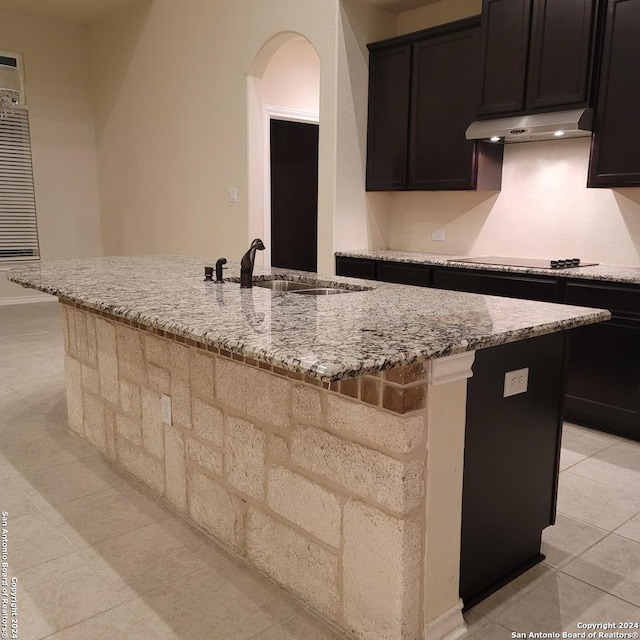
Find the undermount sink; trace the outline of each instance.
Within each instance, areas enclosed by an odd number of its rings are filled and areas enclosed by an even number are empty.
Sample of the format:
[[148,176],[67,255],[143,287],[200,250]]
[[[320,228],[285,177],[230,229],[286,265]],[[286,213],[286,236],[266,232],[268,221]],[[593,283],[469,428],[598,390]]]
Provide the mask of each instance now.
[[297,291],[315,289],[316,285],[287,280],[261,280],[259,281],[254,281],[252,286],[265,288],[277,291]]
[[326,287],[319,284],[313,284],[289,280],[271,279],[273,280],[255,280],[252,286],[270,289],[274,291],[289,292],[299,294],[320,296],[340,294],[360,290],[368,290],[364,288],[355,290],[333,287]]
[[312,288],[302,290],[292,291],[292,293],[307,295],[329,295],[346,293],[350,293],[352,290],[333,288]]

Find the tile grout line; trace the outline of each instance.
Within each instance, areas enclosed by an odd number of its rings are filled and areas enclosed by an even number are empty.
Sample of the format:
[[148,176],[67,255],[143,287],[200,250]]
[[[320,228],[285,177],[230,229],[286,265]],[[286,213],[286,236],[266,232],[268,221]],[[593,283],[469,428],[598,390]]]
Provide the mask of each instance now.
[[[591,583],[582,578],[576,576],[565,572],[562,568],[557,571],[564,575],[574,579],[609,596],[638,608],[640,607],[637,603],[631,601],[603,589],[602,588]],[[600,542],[605,539],[604,537]]]
[[289,616],[273,624],[266,627],[255,634],[249,637],[245,640],[254,640],[259,636],[275,628],[284,624],[298,616],[306,610],[302,610],[296,612]]

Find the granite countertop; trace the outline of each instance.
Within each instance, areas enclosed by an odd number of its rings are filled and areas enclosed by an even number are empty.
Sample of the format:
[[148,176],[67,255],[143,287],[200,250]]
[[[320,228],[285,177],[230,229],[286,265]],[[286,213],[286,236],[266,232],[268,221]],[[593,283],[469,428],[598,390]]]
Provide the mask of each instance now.
[[382,370],[420,360],[431,359],[519,340],[609,319],[608,311],[385,283],[277,269],[255,269],[254,278],[281,279],[286,275],[294,279],[356,289],[366,286],[369,290],[326,296],[312,296],[273,291],[263,288],[239,289],[239,263],[230,263],[225,275],[229,280],[221,285],[203,281],[203,266],[212,262],[187,257],[100,258],[38,263],[13,269],[6,274],[11,281],[155,328],[160,329],[328,382]]
[[575,279],[582,279],[640,285],[640,266],[600,264],[596,266],[565,269],[549,269],[481,264],[474,264],[455,261],[460,258],[477,257],[462,255],[450,255],[382,249],[380,250],[357,250],[336,252],[335,256],[370,259],[384,261],[455,267],[469,269],[511,273],[550,276]]

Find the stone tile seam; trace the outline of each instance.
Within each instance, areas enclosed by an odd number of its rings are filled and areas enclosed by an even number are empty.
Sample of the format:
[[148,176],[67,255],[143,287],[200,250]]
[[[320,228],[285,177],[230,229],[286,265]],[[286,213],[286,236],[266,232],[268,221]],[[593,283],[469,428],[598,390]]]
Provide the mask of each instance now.
[[[382,505],[377,505],[374,500],[373,503],[377,508],[381,508],[382,512],[386,510],[384,506]],[[367,499],[360,495],[355,494],[355,498],[357,499],[366,501]],[[119,409],[116,405],[112,405],[115,409],[117,413],[120,413]],[[149,452],[147,450],[143,448],[142,450],[145,454],[149,455]],[[348,492],[348,490],[344,487],[341,486],[343,485],[338,485],[343,488],[341,489]],[[270,424],[269,427],[268,431],[272,431],[272,427]],[[319,482],[320,486],[324,486],[322,482]],[[253,419],[249,420],[253,423],[254,421]],[[236,411],[232,412],[236,414]],[[300,474],[304,476],[306,474]],[[404,514],[400,517],[402,517],[406,514]],[[104,400],[108,402],[106,399]],[[234,487],[234,491],[235,493],[235,489]],[[394,515],[396,515],[395,512]],[[360,443],[355,443],[358,444]]]
[[[339,483],[333,481],[327,482],[327,478],[298,466],[290,460],[285,461],[277,460],[275,465],[268,465],[267,453],[265,457],[265,502],[260,502],[228,482],[226,464],[222,475],[216,474],[208,468],[202,467],[188,457],[186,439],[185,440],[185,469],[194,469],[210,478],[243,500],[256,506],[267,506],[270,512],[277,513],[267,503],[268,489],[268,469],[280,467],[285,468],[310,481],[340,498],[341,531],[344,505],[348,502],[353,500],[367,504],[398,519],[408,518],[408,514],[400,514],[385,506],[351,491]],[[142,445],[137,443],[118,431],[116,435],[116,449],[118,456],[116,460],[118,463],[120,454],[117,442],[120,439],[124,440],[139,453],[152,458],[159,463],[166,463],[166,457],[158,458]],[[315,540],[322,541],[309,532],[282,516],[283,523],[288,523],[304,532]],[[120,414],[119,408],[100,396],[92,395],[115,409],[116,416]],[[173,427],[182,433],[183,437],[192,435],[190,430],[186,431],[179,427]],[[227,450],[215,449],[226,458]],[[338,547],[328,545],[328,549],[335,551]],[[92,442],[87,443],[101,453]],[[166,493],[166,470],[165,473],[165,491],[163,497]],[[190,492],[187,490],[187,501],[189,501]]]
[[[326,486],[317,485],[327,493],[330,493],[337,501],[339,505],[339,511],[340,521],[339,525],[340,531],[340,540],[339,545],[335,546],[325,542],[329,549],[342,553],[343,549],[343,542],[342,538],[343,530],[343,521],[344,507],[352,498],[346,496],[335,492]],[[265,464],[265,478],[268,479],[269,471],[275,469],[282,469],[296,473],[279,460],[277,464],[269,464]],[[270,511],[280,514],[286,523],[291,522],[295,524],[270,505],[268,487],[265,492],[265,504]],[[311,481],[300,474],[297,474],[301,477],[311,482]],[[308,535],[315,537],[312,532],[308,532]],[[307,531],[303,526],[303,530]]]
[[[353,399],[354,402],[358,402],[367,406],[378,406],[379,410],[390,413],[392,415],[400,415],[404,417],[412,417],[424,409],[419,409],[409,412],[395,412],[378,405],[374,405],[358,399]],[[143,355],[145,362],[159,369],[167,372],[172,382],[175,380],[176,376],[172,370],[157,364],[146,355],[146,348],[144,348]],[[417,383],[412,383],[408,385],[397,385],[396,383],[388,382],[388,386],[392,386],[396,388],[409,388],[421,386],[427,386],[419,380]],[[133,376],[123,373],[122,377],[126,380],[138,385],[142,383]],[[196,392],[196,396],[211,402],[212,398],[205,394]],[[215,366],[216,362],[215,357],[211,359],[214,370],[214,385],[213,398],[217,395],[215,392]],[[307,382],[299,381],[302,388],[308,388]],[[153,390],[162,392],[163,390],[151,384]],[[352,398],[347,394],[337,394],[346,398]],[[149,381],[145,378],[145,384]]]
[[[329,491],[343,498],[341,502],[341,520],[345,503],[351,500],[362,502],[395,518],[401,520],[409,518],[421,509],[420,504],[405,513],[397,511],[368,497],[355,493],[340,483],[326,476],[307,469],[296,464],[290,458],[286,461],[278,460],[276,466],[280,466],[291,471]],[[256,500],[228,482],[226,463],[223,467],[223,475],[218,475],[208,469],[201,467],[187,457],[187,447],[185,438],[185,469],[190,469],[194,467],[208,477],[221,484],[226,489],[245,501],[249,501],[257,505],[266,504]],[[124,440],[140,453],[150,457],[160,463],[165,463],[166,457],[159,459],[146,449],[143,445],[139,445],[117,431],[116,440],[120,438]],[[101,396],[95,396],[115,409],[116,415],[120,414],[120,409]],[[275,467],[266,465],[268,458],[268,449],[265,453],[265,483],[268,476],[268,470]],[[180,427],[174,427],[185,436],[192,435],[191,430],[186,430]],[[218,450],[226,459],[227,451],[225,447],[222,451]],[[265,485],[265,501],[269,489]],[[88,444],[101,453],[90,441]],[[226,427],[224,431],[226,441]],[[225,428],[226,424],[226,413],[225,415]],[[416,460],[412,459],[407,462]]]
[[336,494],[344,499],[343,507],[350,501],[355,501],[363,503],[394,518],[401,520],[410,519],[412,515],[422,510],[423,507],[421,503],[405,513],[397,511],[368,497],[355,493],[340,483],[326,476],[297,465],[292,459],[285,462],[279,461],[279,465],[303,477]]
[[296,523],[289,520],[278,512],[274,510],[266,503],[257,502],[253,499],[248,499],[247,504],[283,525],[302,535],[339,559],[342,553],[342,544],[336,547],[319,538],[309,531],[305,529]]
[[[182,428],[176,425],[169,425],[183,432],[185,436],[188,436],[190,440],[193,440],[211,449],[215,452],[224,454],[225,450],[224,441],[222,446],[217,445],[209,440],[200,435],[195,429],[185,430],[184,432]],[[185,446],[188,441],[188,440],[185,440]]]
[[[363,437],[333,429],[324,421],[329,417],[325,415],[320,423],[314,421],[291,419],[288,425],[277,425],[262,420],[252,414],[243,411],[231,405],[216,398],[212,406],[222,410],[225,415],[225,426],[227,416],[235,417],[250,422],[255,426],[269,433],[286,438],[288,429],[292,429],[298,426],[306,426],[315,428],[325,431],[350,443],[358,445],[399,461],[404,462],[422,458],[422,452],[426,453],[426,438],[424,432],[419,445],[416,445],[409,453],[402,453],[371,441]],[[426,417],[426,409],[421,410],[425,421],[424,430],[427,430]],[[328,407],[322,411],[328,411]],[[399,414],[391,414],[396,416]]]
[[[322,412],[323,416],[320,422],[306,418],[298,419],[291,414],[291,422],[287,425],[277,425],[264,421],[252,414],[246,412],[215,397],[213,404],[210,399],[203,399],[209,404],[231,415],[248,421],[260,428],[280,436],[285,435],[288,428],[305,425],[321,429],[338,436],[345,440],[402,461],[415,458],[414,451],[407,453],[398,452],[363,437],[333,429],[327,424],[329,409],[325,400],[329,396],[321,391]],[[401,415],[390,412],[385,412],[395,417],[406,418],[414,418],[422,414],[426,422],[427,412],[425,408],[408,415]],[[362,404],[367,407],[371,407],[371,405],[354,401],[357,404]],[[201,396],[191,393],[196,397],[203,400]]]
[[[365,448],[400,462],[406,463],[416,460],[422,460],[427,458],[427,442],[428,438],[426,418],[419,444],[409,453],[399,453],[374,443],[362,444],[365,439],[333,429],[328,425],[317,426],[317,423],[310,425],[302,423],[293,422],[288,426],[274,429],[274,425],[256,419],[252,416],[218,401],[213,406],[223,411],[223,446],[219,447],[203,438],[201,442],[226,456],[226,441],[229,417],[239,418],[248,421],[266,434],[276,435],[288,441],[288,429],[292,430],[299,426],[309,426],[326,432],[345,442]],[[101,395],[90,393],[95,397],[108,404],[115,410],[116,416],[121,415],[126,418],[132,415],[125,412],[119,404],[115,405]],[[183,431],[184,436],[196,434],[201,437],[195,430],[192,423],[192,429],[186,429],[181,426],[173,425]],[[347,488],[340,485],[347,495],[352,495]],[[318,475],[312,479],[318,483],[318,479],[325,476]],[[144,452],[157,459],[153,454],[142,448]],[[125,437],[126,440],[138,447],[136,443]],[[305,469],[296,465],[297,470]],[[226,479],[226,466],[223,475]],[[142,385],[138,385],[142,389]]]

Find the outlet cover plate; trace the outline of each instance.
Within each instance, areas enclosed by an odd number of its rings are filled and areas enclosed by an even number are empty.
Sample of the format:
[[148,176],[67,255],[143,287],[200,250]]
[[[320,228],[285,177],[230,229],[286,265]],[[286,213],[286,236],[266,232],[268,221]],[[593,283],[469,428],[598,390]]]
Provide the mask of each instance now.
[[168,425],[172,425],[172,401],[170,396],[162,394],[161,398],[162,418],[163,423]]
[[524,393],[526,393],[528,389],[529,368],[524,368],[522,369],[516,370],[505,373],[504,388],[504,392],[503,397],[508,397]]

